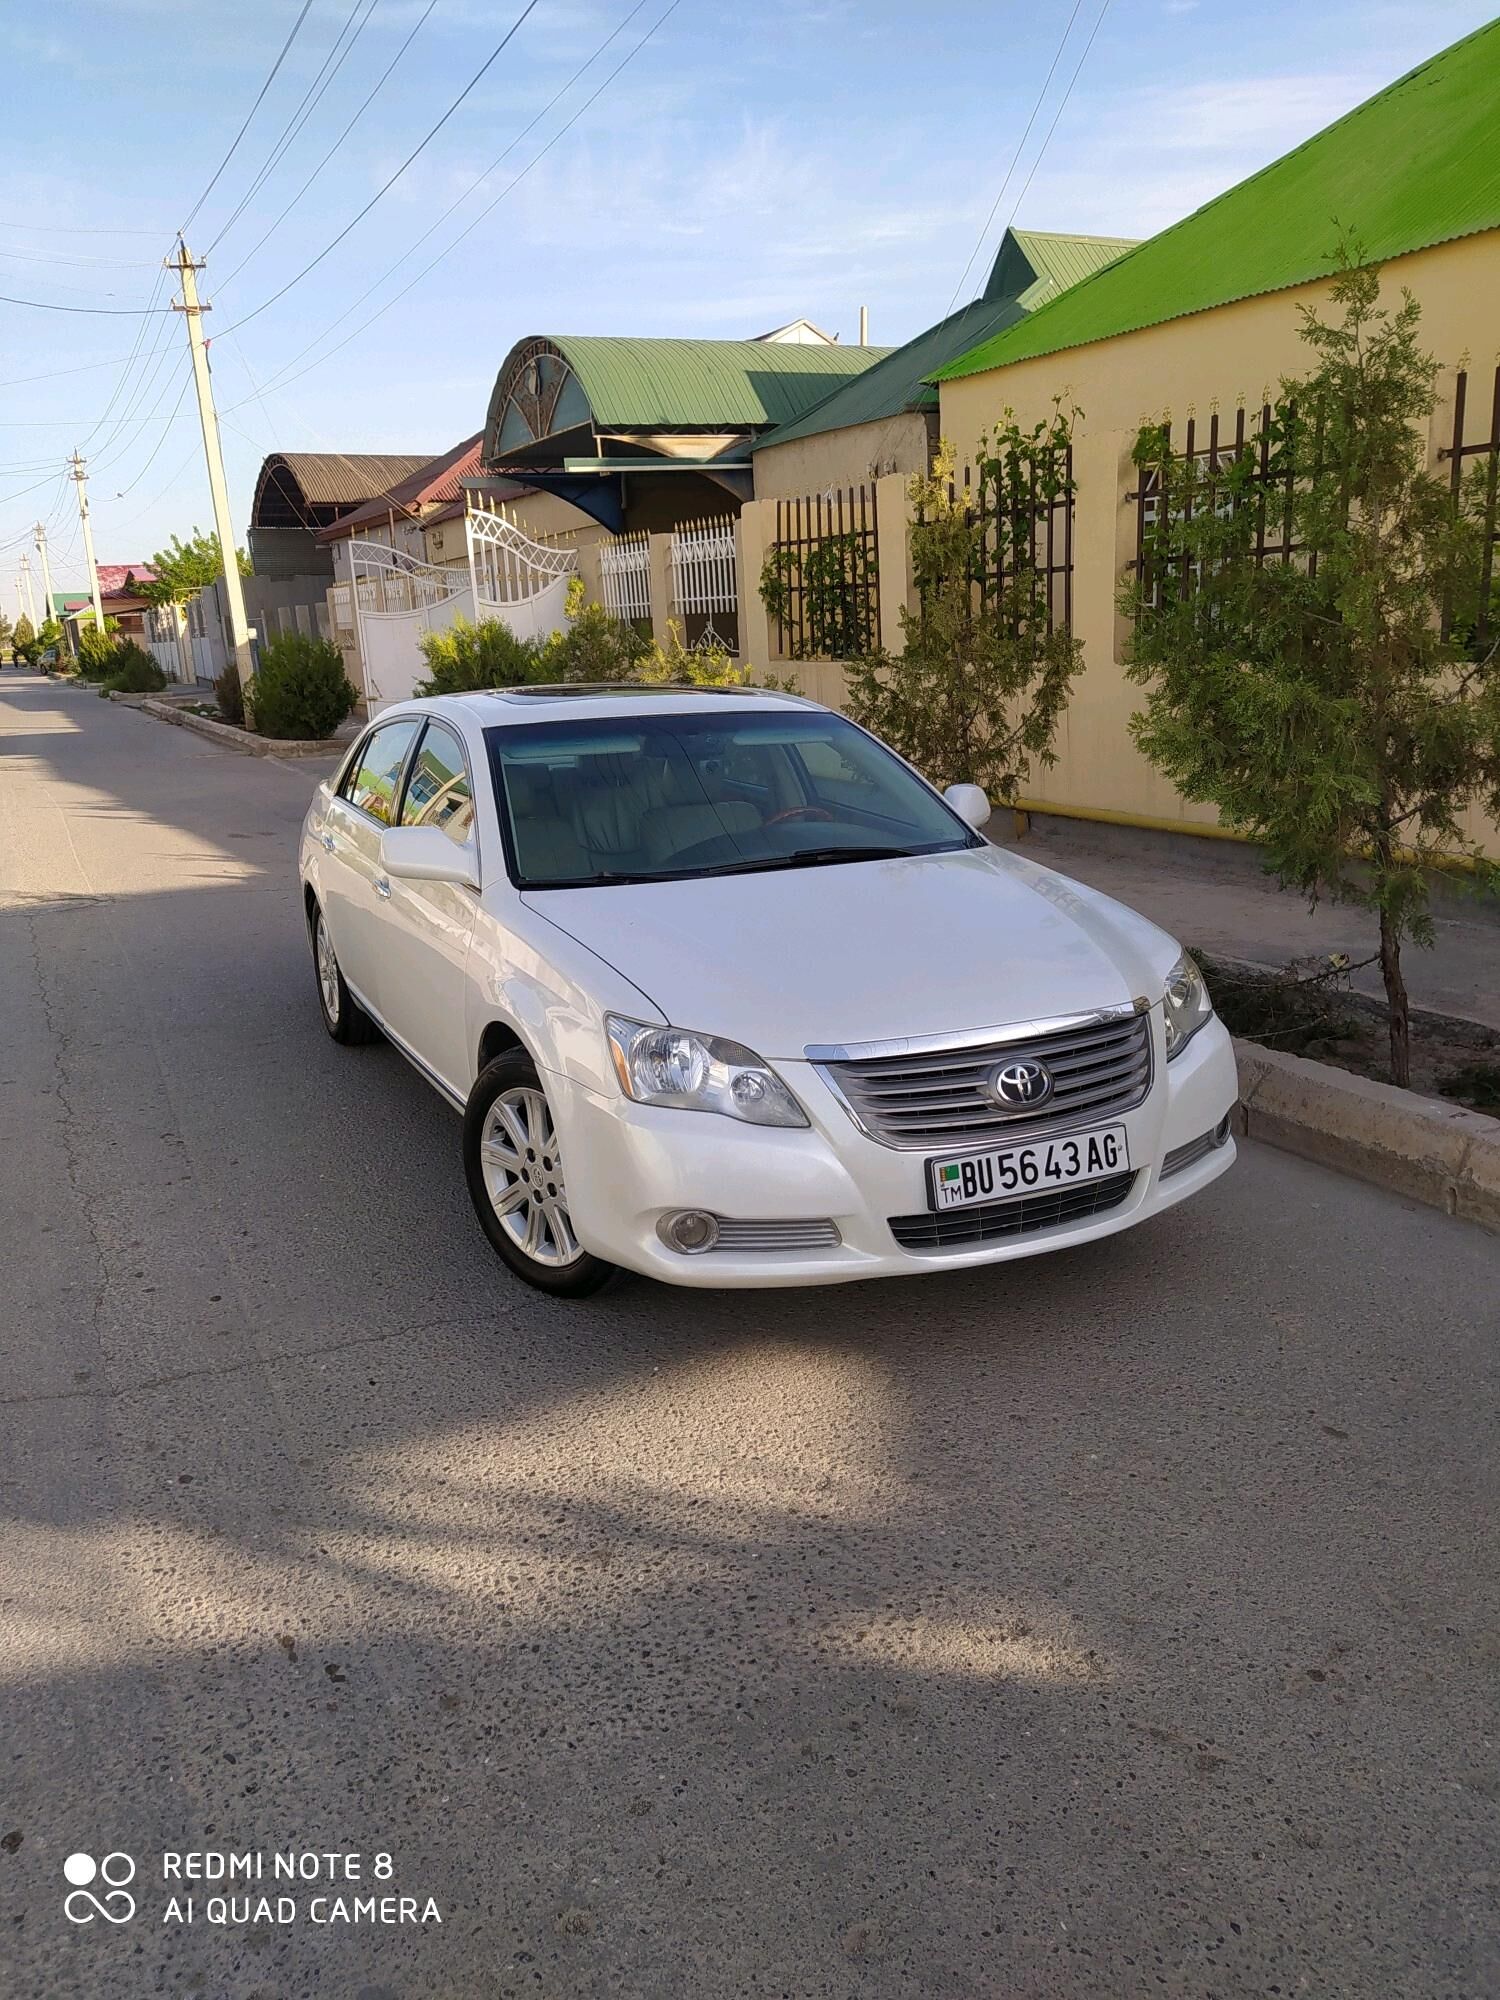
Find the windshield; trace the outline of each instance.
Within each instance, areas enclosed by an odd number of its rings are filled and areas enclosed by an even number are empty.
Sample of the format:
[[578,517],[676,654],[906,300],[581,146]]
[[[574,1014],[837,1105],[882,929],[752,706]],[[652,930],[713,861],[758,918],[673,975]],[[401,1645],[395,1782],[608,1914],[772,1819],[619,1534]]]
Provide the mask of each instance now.
[[841,717],[822,711],[777,709],[758,714],[745,710],[621,717],[490,728],[485,732],[513,877],[521,887],[542,888],[673,879],[931,853],[982,844],[961,820],[884,747]]

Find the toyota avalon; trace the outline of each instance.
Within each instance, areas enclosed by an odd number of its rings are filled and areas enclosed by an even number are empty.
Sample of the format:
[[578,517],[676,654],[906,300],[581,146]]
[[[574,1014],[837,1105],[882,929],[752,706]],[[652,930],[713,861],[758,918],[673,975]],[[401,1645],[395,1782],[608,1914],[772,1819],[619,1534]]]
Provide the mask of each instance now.
[[480,1225],[512,1272],[547,1292],[581,1297],[622,1268],[683,1285],[784,1286],[944,1271],[1045,1252],[1124,1230],[1197,1193],[1232,1164],[1233,1049],[1190,955],[1153,924],[1097,892],[985,840],[989,803],[973,785],[939,792],[867,731],[808,700],[764,692],[603,686],[511,689],[399,703],[382,711],[311,801],[299,850],[302,894],[324,1027],[342,1045],[383,1034],[463,1116],[463,1164]]

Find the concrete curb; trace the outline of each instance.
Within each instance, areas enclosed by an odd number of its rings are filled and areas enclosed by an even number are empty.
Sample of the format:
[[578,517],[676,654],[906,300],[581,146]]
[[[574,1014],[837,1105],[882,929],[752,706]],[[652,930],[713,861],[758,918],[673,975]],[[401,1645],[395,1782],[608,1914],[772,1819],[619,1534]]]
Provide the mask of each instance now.
[[256,735],[231,725],[193,714],[155,697],[112,696],[111,699],[123,700],[157,719],[191,730],[224,747],[246,755],[265,757],[326,757],[340,755],[353,739],[348,733],[325,739],[278,740]]
[[1241,1084],[1236,1127],[1246,1135],[1355,1176],[1500,1233],[1500,1121],[1317,1062],[1236,1039],[1234,1046]]

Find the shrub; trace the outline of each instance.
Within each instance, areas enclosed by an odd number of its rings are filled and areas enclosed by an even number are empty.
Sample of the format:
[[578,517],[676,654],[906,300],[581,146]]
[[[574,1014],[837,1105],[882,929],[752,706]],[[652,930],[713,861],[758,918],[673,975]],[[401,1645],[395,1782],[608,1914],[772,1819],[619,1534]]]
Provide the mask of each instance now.
[[[981,506],[972,505],[970,490],[954,487],[952,449],[942,442],[929,472],[910,481],[916,517],[911,530],[911,559],[918,608],[901,610],[904,649],[892,657],[879,649],[851,663],[846,711],[939,785],[967,782],[982,786],[995,801],[1012,800],[1037,767],[1055,763],[1053,739],[1083,657],[1081,643],[1051,617],[1046,573],[1037,560],[1039,526],[1051,505],[1071,502],[1071,415],[1056,404],[1053,416],[1023,431],[1008,410],[996,432],[979,440],[976,468]],[[988,578],[987,593],[975,588],[979,578]]]
[[668,644],[664,647],[651,643],[631,674],[624,676],[646,685],[678,684],[705,687],[737,688],[752,684],[750,672],[737,666],[732,656],[721,645],[709,643],[691,649],[684,647],[678,625],[668,622]]
[[117,654],[119,647],[118,628],[115,621],[107,620],[104,629],[91,625],[81,630],[78,643],[78,671],[81,677],[89,680],[102,681],[115,671]]
[[585,602],[583,581],[575,576],[569,586],[567,598],[568,627],[550,636],[543,648],[544,680],[561,683],[632,681],[642,661],[653,652],[652,639],[632,624],[617,619],[597,603]]
[[226,722],[238,726],[243,726],[245,718],[243,691],[236,663],[231,661],[215,679],[213,683],[215,699],[221,715]]
[[431,677],[416,684],[415,693],[420,696],[460,693],[503,686],[537,684],[553,677],[542,666],[543,647],[538,641],[519,638],[499,620],[485,620],[476,625],[460,619],[448,630],[426,634],[420,643]]
[[102,695],[117,692],[142,694],[157,692],[166,686],[167,678],[155,659],[132,640],[127,639],[118,643],[115,652],[114,671],[101,681],[99,691]]
[[249,692],[257,732],[279,739],[320,739],[330,736],[352,711],[359,697],[346,675],[341,654],[330,641],[293,632],[280,635],[265,644]]

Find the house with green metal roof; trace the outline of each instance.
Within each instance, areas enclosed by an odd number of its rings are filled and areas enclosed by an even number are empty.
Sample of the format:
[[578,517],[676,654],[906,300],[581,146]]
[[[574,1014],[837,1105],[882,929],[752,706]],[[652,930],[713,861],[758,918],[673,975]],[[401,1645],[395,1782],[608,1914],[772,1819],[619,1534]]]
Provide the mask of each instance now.
[[735,512],[751,490],[750,450],[760,434],[796,420],[837,386],[866,371],[885,356],[886,349],[766,338],[746,341],[554,335],[530,337],[516,344],[499,370],[488,409],[478,487],[499,476],[561,497],[609,529],[665,529],[688,517]]
[[1119,336],[1317,280],[1330,273],[1340,230],[1357,237],[1367,262],[1382,263],[1500,227],[1500,22],[1492,22],[1420,66],[1274,163],[1065,291],[1023,321],[985,332],[963,353],[933,371],[935,380],[950,380]]
[[[1140,699],[1119,658],[1129,630],[1117,607],[1151,504],[1131,457],[1143,423],[1167,422],[1174,450],[1200,452],[1256,435],[1264,406],[1315,363],[1303,333],[1307,308],[1326,317],[1341,238],[1381,271],[1382,301],[1398,307],[1405,291],[1419,304],[1418,342],[1437,360],[1436,405],[1426,425],[1428,464],[1443,476],[1500,462],[1500,20],[1446,48],[1294,149],[1163,231],[966,347],[929,373],[939,395],[941,431],[962,454],[1010,408],[1023,426],[1047,417],[1056,399],[1072,410],[1075,493],[1067,547],[1067,600],[1085,659],[1058,742],[1058,762],[1037,776],[1032,805],[1046,811],[1212,831],[1210,810],[1186,805],[1134,748],[1128,722]],[[1500,855],[1500,829],[1480,824],[1477,809],[1470,832]]]
[[939,393],[929,379],[941,365],[1007,328],[1133,247],[1131,240],[1006,229],[983,293],[848,380],[837,382],[806,412],[759,436],[753,448],[757,497],[775,497],[852,483],[891,472],[913,473],[925,470],[938,435]]

